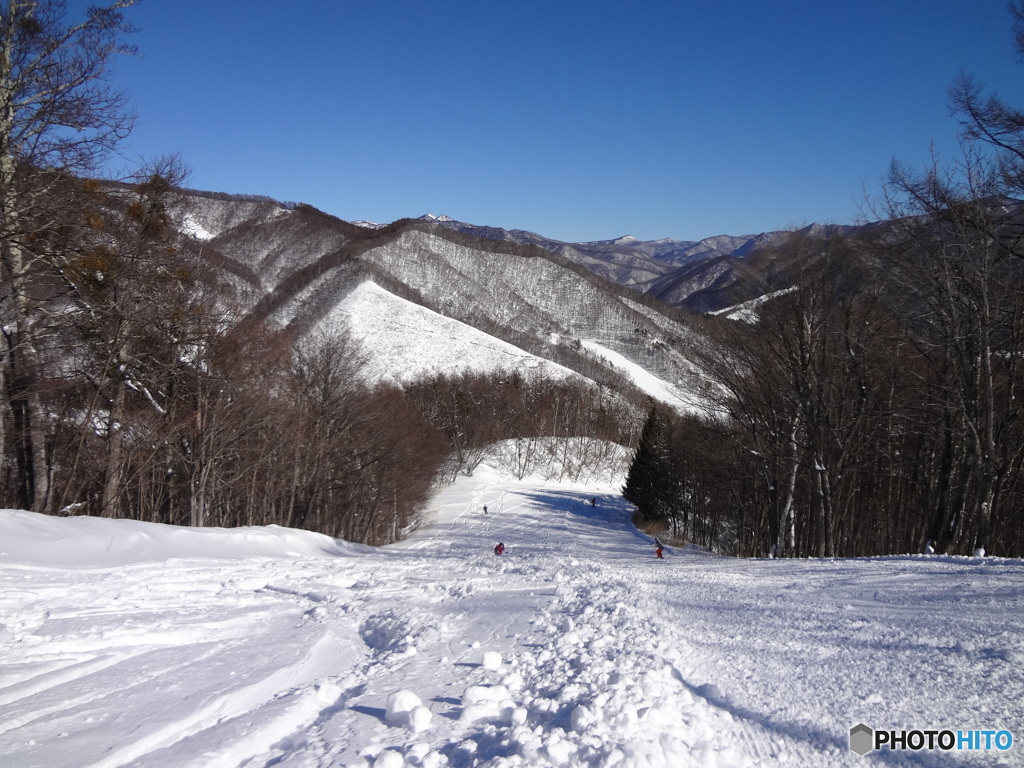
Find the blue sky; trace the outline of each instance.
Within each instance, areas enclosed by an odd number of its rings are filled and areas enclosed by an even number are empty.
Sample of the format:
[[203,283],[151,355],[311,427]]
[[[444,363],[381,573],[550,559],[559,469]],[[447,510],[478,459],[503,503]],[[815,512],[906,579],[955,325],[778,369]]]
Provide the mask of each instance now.
[[1014,56],[1010,19],[1003,0],[757,0],[614,2],[439,0],[435,2],[318,0],[224,2],[215,0],[145,0],[127,16],[141,30],[132,37],[142,54],[119,61],[116,82],[128,91],[141,119],[124,152],[128,159],[178,151],[192,170],[192,187],[305,202],[345,219],[379,221],[441,213],[469,223],[525,229],[570,242],[618,237],[698,239],[719,234],[744,234],[817,222],[849,223],[861,217],[865,195],[875,195],[891,159],[924,166],[933,147],[945,158],[956,154],[955,123],[946,106],[946,88],[961,70],[977,76],[1014,104],[1024,104],[1024,67]]

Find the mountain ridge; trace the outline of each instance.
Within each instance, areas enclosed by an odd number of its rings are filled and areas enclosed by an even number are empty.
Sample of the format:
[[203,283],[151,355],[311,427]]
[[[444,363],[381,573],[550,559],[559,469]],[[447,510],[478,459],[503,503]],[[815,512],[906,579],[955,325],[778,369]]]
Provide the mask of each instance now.
[[[742,264],[742,260],[773,245],[788,233],[780,231],[741,235],[717,235],[694,241],[665,238],[643,242],[630,234],[607,240],[563,242],[524,230],[507,230],[499,227],[468,224],[447,216],[439,217],[428,214],[421,218],[476,237],[533,244],[559,254],[565,258],[614,283],[632,287],[670,305],[703,313],[725,309],[731,304],[758,298],[760,287],[754,273]],[[809,225],[808,231],[821,225]]]
[[[654,390],[672,405],[681,408],[693,370],[679,344],[689,333],[679,318],[633,289],[605,278],[559,252],[512,237],[483,238],[445,217],[403,219],[374,229],[344,221],[306,205],[285,205],[266,200],[186,192],[176,216],[186,231],[201,232],[203,249],[223,262],[244,299],[246,323],[268,322],[299,338],[346,315],[346,304],[368,280],[388,293],[522,350],[520,370],[551,370],[528,360],[543,360],[569,370],[594,386],[607,388],[638,404],[651,393],[641,390],[629,370],[611,360],[616,354],[665,382]],[[436,361],[435,370],[453,375],[465,368],[459,360]],[[421,359],[409,365],[420,371],[430,367]],[[405,332],[391,324],[374,326]],[[610,351],[602,356],[593,345]]]

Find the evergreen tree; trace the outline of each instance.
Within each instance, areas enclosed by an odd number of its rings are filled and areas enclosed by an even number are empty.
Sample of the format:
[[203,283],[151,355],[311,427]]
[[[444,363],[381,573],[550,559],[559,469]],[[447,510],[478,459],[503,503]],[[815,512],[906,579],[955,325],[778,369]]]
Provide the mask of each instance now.
[[636,506],[644,523],[669,523],[678,512],[682,502],[671,442],[671,420],[666,412],[653,407],[647,416],[633,461],[629,469],[623,491],[624,497]]

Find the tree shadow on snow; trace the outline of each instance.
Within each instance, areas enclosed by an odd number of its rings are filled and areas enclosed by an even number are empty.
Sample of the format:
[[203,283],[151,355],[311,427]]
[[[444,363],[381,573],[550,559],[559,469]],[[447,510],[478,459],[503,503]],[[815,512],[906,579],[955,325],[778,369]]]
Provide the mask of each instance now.
[[565,526],[581,544],[586,547],[635,556],[637,547],[651,547],[651,539],[636,529],[631,522],[633,506],[620,495],[612,494],[597,495],[580,492],[546,490],[521,492],[522,497],[538,507],[548,509],[553,514],[563,516]]
[[579,518],[583,522],[605,528],[620,529],[624,523],[628,525],[633,508],[623,497],[610,494],[596,495],[589,495],[582,492],[558,491],[526,491],[518,494],[540,506],[548,507],[553,512],[567,513]]

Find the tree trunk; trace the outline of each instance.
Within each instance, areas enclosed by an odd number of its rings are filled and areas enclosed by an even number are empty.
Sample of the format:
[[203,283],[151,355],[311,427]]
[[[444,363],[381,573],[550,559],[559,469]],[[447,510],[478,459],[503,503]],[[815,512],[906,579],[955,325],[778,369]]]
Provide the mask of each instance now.
[[123,432],[123,424],[126,389],[124,382],[118,381],[115,386],[114,396],[107,422],[107,446],[106,469],[101,508],[101,517],[117,517],[117,508],[122,478]]

